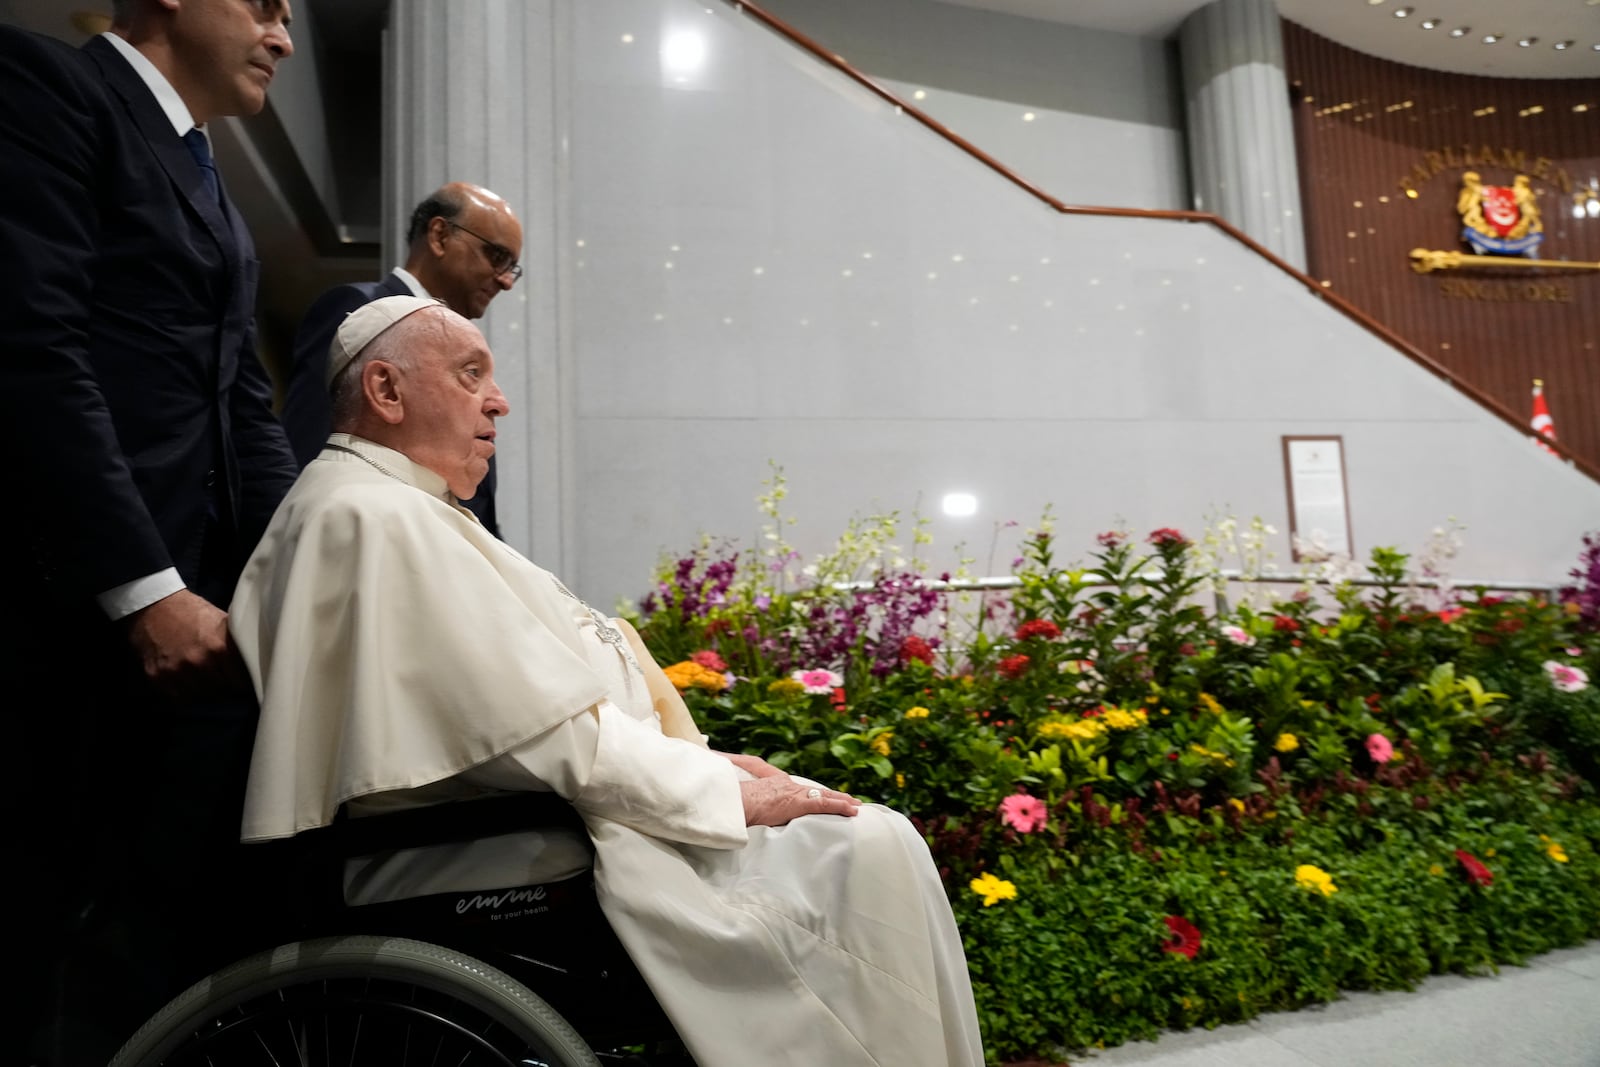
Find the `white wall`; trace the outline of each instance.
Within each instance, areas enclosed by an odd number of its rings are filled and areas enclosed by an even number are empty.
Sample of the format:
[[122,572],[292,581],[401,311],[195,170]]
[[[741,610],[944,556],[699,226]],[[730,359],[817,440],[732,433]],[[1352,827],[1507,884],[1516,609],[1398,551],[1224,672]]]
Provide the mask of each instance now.
[[[1053,502],[1067,551],[1077,552],[1120,516],[1140,531],[1164,524],[1195,531],[1208,510],[1225,507],[1287,527],[1280,434],[1343,434],[1357,549],[1392,543],[1415,550],[1450,515],[1468,527],[1456,573],[1510,580],[1558,580],[1573,563],[1583,529],[1600,524],[1600,489],[1316,299],[1267,263],[1204,224],[1056,215],[871,96],[722,5],[631,0],[569,4],[573,62],[567,264],[572,304],[563,356],[576,380],[572,421],[575,552],[563,561],[573,587],[597,605],[644,592],[658,551],[688,548],[701,531],[751,540],[760,521],[753,503],[770,458],[787,468],[802,550],[825,549],[852,513],[933,504],[953,488],[979,496],[978,516],[933,524],[943,564],[961,540],[986,558],[994,524],[1014,518],[1026,526]],[[704,60],[694,69],[664,66],[662,43],[680,33],[699,34]]]
[[1051,195],[1072,204],[1173,209],[1188,208],[1182,91],[1174,46],[1158,40],[982,11],[929,0],[763,0],[763,7],[926,112]]

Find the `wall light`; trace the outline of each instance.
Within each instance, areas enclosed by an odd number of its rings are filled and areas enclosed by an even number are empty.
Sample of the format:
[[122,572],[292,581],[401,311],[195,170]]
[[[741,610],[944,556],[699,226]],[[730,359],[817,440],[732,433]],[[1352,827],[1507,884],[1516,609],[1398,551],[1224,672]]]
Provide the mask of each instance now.
[[1414,8],[1407,7],[1403,8],[1399,8],[1393,12],[1393,16],[1397,18],[1405,18],[1414,12]]
[[1575,42],[1572,40],[1565,40],[1554,43],[1553,48],[1556,50],[1565,50],[1571,47]]
[[1518,45],[1521,47],[1530,47],[1539,41],[1537,37],[1526,37],[1518,41]]
[[944,514],[951,517],[970,517],[976,513],[978,505],[977,499],[973,494],[962,492],[953,492],[945,495],[942,500],[941,505]]
[[1429,18],[1424,20],[1420,23],[1420,27],[1426,30],[1430,30],[1437,27],[1439,24],[1440,20],[1436,18]]
[[660,50],[660,55],[663,71],[680,79],[695,73],[703,66],[706,55],[706,39],[698,31],[686,30],[673,33],[663,40]]
[[1449,31],[1452,38],[1459,38],[1463,37],[1470,32],[1470,27],[1462,26]]
[[1500,34],[1488,34],[1483,37],[1483,43],[1488,44],[1492,44],[1496,43],[1504,36]]

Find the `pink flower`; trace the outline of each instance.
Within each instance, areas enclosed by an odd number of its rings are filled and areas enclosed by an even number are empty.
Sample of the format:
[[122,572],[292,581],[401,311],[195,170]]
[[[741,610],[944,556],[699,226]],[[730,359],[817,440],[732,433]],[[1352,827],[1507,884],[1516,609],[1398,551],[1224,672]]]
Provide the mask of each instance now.
[[1044,828],[1047,818],[1047,810],[1045,804],[1038,798],[1022,793],[1018,793],[1007,797],[1000,803],[1001,822],[1023,833],[1030,833]]
[[1242,628],[1235,625],[1228,625],[1221,628],[1222,635],[1230,641],[1238,645],[1246,647],[1253,646],[1256,642],[1255,638]]
[[1387,763],[1392,757],[1394,752],[1392,744],[1388,738],[1380,733],[1372,733],[1366,738],[1364,743],[1367,751],[1372,760],[1378,764]]
[[791,674],[792,680],[800,683],[807,694],[832,694],[835,688],[841,686],[843,682],[842,676],[835,672],[822,669],[802,670],[794,670]]
[[1097,543],[1103,547],[1110,548],[1120,547],[1126,540],[1126,535],[1119,531],[1107,531],[1101,533],[1096,536]]
[[1158,547],[1170,544],[1181,546],[1189,544],[1186,537],[1178,530],[1174,528],[1160,528],[1151,532],[1147,539],[1149,543]]
[[729,669],[727,665],[719,655],[714,650],[703,650],[691,654],[689,660],[712,671],[725,672]]
[[1588,674],[1581,668],[1564,664],[1552,660],[1544,662],[1543,666],[1555,688],[1564,692],[1578,692],[1588,687]]

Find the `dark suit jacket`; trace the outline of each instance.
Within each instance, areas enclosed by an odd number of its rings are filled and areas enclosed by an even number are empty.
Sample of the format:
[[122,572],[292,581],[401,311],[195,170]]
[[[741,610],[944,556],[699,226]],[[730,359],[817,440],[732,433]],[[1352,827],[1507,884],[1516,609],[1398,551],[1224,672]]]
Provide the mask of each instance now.
[[212,920],[205,906],[181,912],[163,902],[226,899],[213,882],[230,877],[218,861],[235,842],[255,714],[253,697],[167,700],[145,682],[123,624],[108,621],[95,595],[174,566],[190,588],[225,608],[248,552],[298,472],[271,406],[270,382],[255,353],[253,315],[258,267],[250,237],[236,212],[209,193],[202,173],[143,81],[111,44],[97,37],[81,48],[0,26],[0,435],[18,484],[0,533],[0,555],[7,572],[0,622],[0,660],[14,768],[5,776],[6,810],[28,812],[15,826],[21,867],[36,873],[39,908],[23,926],[23,969],[52,979],[32,984],[18,1018],[51,1024],[39,1036],[63,1062],[104,1062],[142,1018],[211,963],[184,955],[213,946],[227,924],[189,928]]
[[[317,299],[304,317],[295,337],[291,370],[281,417],[296,457],[302,467],[320,454],[331,427],[331,401],[326,381],[329,350],[339,325],[349,313],[368,303],[384,297],[409,294],[411,290],[399,276],[391,272],[380,281],[348,284],[333,288]],[[473,498],[462,502],[492,534],[499,538],[494,502],[497,469],[491,456],[488,472]]]
[[239,567],[298,471],[270,405],[270,383],[255,353],[253,318],[258,266],[248,232],[235,210],[209,196],[200,170],[144,83],[109,43],[96,37],[81,49],[0,26],[0,163],[6,178],[0,209],[0,419],[10,455],[22,464],[29,517],[3,524],[7,564],[26,571],[23,590],[59,601],[78,601],[175,564],[186,583],[226,607]]

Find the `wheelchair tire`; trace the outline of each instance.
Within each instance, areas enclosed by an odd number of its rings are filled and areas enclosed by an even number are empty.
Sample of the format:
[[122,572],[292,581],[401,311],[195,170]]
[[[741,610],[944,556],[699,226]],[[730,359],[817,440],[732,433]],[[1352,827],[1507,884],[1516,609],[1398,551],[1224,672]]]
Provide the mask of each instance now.
[[185,1067],[211,1064],[250,1067],[290,1063],[303,1067],[331,1065],[399,1067],[437,1062],[500,1067],[600,1067],[597,1057],[566,1021],[543,1000],[504,972],[454,950],[414,940],[352,935],[294,943],[251,956],[189,987],[147,1022],[113,1058],[109,1067]]

